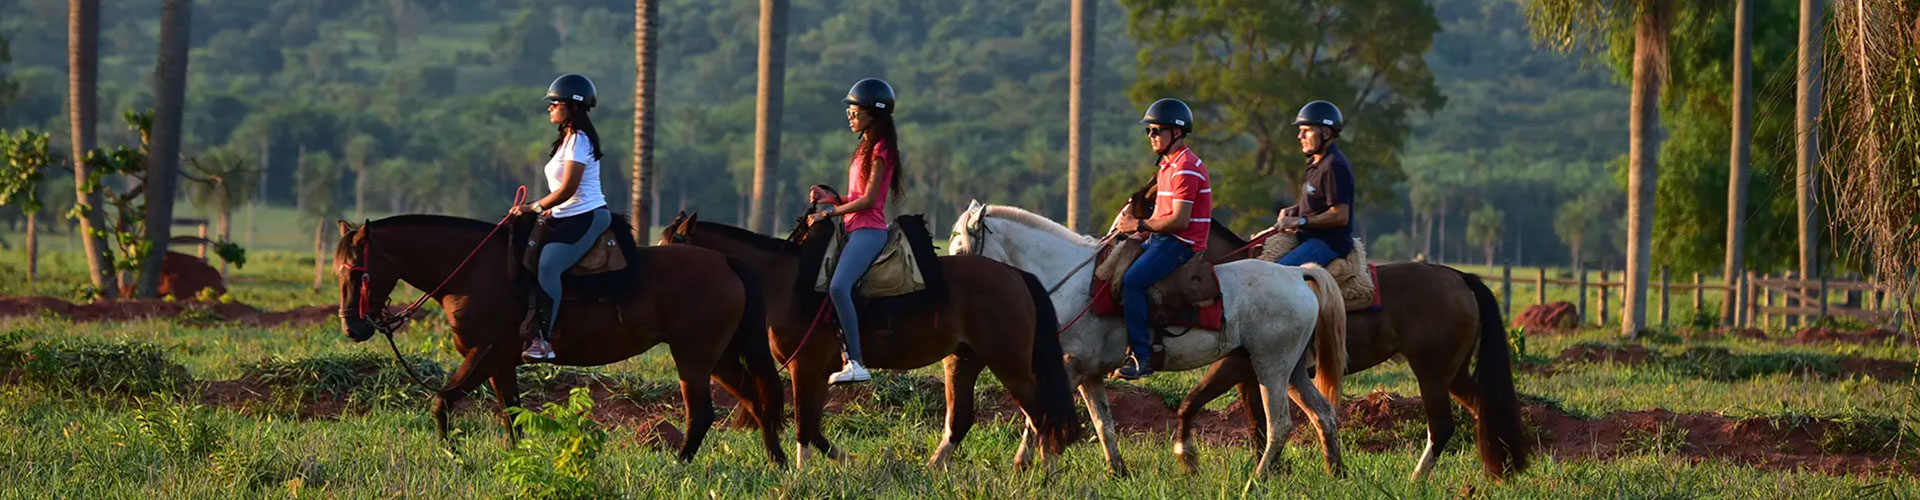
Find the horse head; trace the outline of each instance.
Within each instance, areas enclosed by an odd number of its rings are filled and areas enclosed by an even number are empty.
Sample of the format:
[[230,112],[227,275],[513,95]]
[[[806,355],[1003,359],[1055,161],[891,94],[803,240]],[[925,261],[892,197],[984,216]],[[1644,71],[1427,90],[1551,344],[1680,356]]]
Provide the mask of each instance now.
[[387,266],[381,266],[372,249],[373,241],[371,229],[367,223],[355,225],[342,220],[337,222],[341,237],[334,255],[340,300],[338,314],[342,321],[343,333],[357,343],[371,338],[385,319],[386,300],[399,280],[395,272]]

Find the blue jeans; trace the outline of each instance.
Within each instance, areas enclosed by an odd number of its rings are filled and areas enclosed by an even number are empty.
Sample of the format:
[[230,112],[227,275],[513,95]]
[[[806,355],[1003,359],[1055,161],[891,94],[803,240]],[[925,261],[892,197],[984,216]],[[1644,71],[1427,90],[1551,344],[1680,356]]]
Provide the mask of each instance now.
[[548,322],[549,327],[540,335],[550,335],[552,325],[556,325],[559,314],[562,294],[562,275],[591,250],[598,237],[604,232],[610,223],[610,211],[603,206],[588,213],[571,216],[567,222],[573,222],[573,217],[584,217],[589,221],[584,234],[573,241],[550,241],[546,243],[540,255],[536,274],[539,287],[551,300]]
[[1150,366],[1151,340],[1149,320],[1150,299],[1147,290],[1154,284],[1164,279],[1193,256],[1193,251],[1189,245],[1170,236],[1157,234],[1145,242],[1143,252],[1122,276],[1123,315],[1128,334],[1129,348],[1141,366]]
[[1280,258],[1277,262],[1282,265],[1299,266],[1308,263],[1314,263],[1321,266],[1327,266],[1331,261],[1343,257],[1334,252],[1326,242],[1317,238],[1300,238],[1298,246]]
[[841,325],[847,356],[852,361],[865,363],[861,353],[859,319],[853,300],[854,288],[884,248],[888,240],[887,230],[874,228],[864,228],[852,231],[848,234],[829,284],[829,293]]

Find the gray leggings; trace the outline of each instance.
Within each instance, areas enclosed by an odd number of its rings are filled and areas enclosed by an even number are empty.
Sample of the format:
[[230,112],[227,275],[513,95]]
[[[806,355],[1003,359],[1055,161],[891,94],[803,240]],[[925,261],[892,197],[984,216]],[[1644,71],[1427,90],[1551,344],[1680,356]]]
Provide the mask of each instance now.
[[885,229],[864,228],[855,230],[848,234],[829,286],[829,293],[842,327],[847,357],[852,361],[864,363],[860,348],[858,315],[853,302],[854,286],[864,275],[887,243],[888,233]]
[[610,211],[606,208],[602,207],[585,214],[576,215],[573,217],[590,216],[592,221],[583,236],[572,242],[551,241],[546,244],[539,258],[537,277],[540,288],[551,300],[548,323],[549,328],[541,334],[550,336],[551,326],[557,324],[562,294],[562,276],[565,271],[579,261],[591,248],[595,241],[606,229],[610,223]]

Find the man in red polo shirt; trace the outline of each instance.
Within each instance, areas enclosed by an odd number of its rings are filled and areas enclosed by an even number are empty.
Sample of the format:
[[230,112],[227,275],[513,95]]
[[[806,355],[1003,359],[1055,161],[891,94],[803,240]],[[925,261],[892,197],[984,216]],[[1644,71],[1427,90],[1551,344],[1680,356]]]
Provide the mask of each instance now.
[[1211,217],[1211,191],[1208,173],[1201,161],[1183,141],[1192,131],[1192,111],[1183,101],[1164,97],[1150,105],[1140,123],[1145,124],[1150,145],[1159,157],[1155,186],[1154,209],[1150,218],[1143,220],[1135,219],[1124,209],[1115,224],[1115,229],[1147,238],[1143,252],[1122,277],[1122,304],[1131,355],[1129,362],[1118,371],[1120,377],[1128,379],[1142,378],[1152,373],[1148,288],[1206,249]]

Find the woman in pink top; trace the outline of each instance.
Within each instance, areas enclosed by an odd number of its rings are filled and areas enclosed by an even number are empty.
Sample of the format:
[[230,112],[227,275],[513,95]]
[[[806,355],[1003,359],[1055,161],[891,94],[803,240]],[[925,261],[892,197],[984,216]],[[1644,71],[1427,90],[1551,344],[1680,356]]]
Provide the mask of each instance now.
[[851,131],[861,134],[861,140],[850,161],[847,196],[839,197],[818,185],[810,190],[810,203],[831,205],[809,217],[809,223],[817,223],[836,215],[842,218],[847,236],[829,286],[829,293],[842,327],[846,363],[842,370],[830,376],[830,383],[867,381],[872,377],[862,362],[859,321],[853,301],[854,287],[887,243],[887,218],[884,210],[890,194],[896,196],[902,192],[898,180],[899,157],[896,132],[892,115],[895,103],[895,92],[886,82],[876,78],[868,78],[856,82],[843,101],[847,106],[846,117]]

